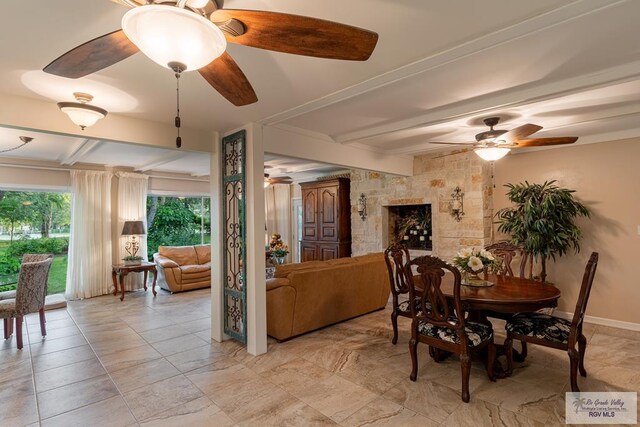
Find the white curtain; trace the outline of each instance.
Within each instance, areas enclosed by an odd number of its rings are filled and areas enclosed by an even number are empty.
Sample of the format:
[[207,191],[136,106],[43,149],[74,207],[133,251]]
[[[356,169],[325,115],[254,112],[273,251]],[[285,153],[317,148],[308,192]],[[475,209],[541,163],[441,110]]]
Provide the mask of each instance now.
[[284,243],[288,245],[291,251],[292,246],[291,235],[291,186],[284,184],[276,184],[268,186],[265,190],[265,197],[267,233],[269,237],[275,233],[280,234]]
[[83,171],[71,170],[72,203],[71,216],[71,227],[65,296],[69,299],[89,298],[110,293],[112,289],[111,269],[112,259],[112,249],[111,236],[112,230],[111,185],[113,174],[109,172],[95,171]]
[[[143,221],[145,225],[145,230],[147,229],[146,220],[146,206],[148,182],[148,176],[141,174],[122,172],[117,172],[118,182],[118,221],[117,225],[118,239],[118,263],[128,254],[125,249],[125,245],[127,241],[127,237],[120,235],[125,221]],[[143,287],[143,274],[129,274],[124,279],[125,290],[129,291]],[[147,242],[146,235],[142,236],[138,236],[140,245],[137,255],[143,257],[146,262],[147,258]]]

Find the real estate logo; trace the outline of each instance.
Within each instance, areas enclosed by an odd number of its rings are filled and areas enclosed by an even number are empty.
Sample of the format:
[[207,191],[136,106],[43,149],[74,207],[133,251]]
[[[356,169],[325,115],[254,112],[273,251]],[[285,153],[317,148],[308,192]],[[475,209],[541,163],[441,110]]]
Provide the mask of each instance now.
[[637,392],[567,392],[565,402],[565,416],[567,424],[637,424]]

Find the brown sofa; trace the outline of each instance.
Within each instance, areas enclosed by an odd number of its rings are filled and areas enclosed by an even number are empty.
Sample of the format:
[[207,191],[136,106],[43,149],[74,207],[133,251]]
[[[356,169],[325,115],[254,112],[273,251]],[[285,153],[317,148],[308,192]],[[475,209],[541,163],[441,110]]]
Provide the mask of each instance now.
[[179,292],[207,287],[211,286],[211,245],[196,245],[194,246],[160,246],[157,253],[154,254],[154,260],[156,264],[158,273],[158,278],[157,282],[162,288],[171,292]]
[[275,278],[267,280],[267,331],[269,335],[281,341],[329,325],[384,308],[388,300],[390,292],[389,278],[383,254],[377,253],[351,258],[343,258],[326,261],[312,261],[298,264],[280,265],[276,267]]

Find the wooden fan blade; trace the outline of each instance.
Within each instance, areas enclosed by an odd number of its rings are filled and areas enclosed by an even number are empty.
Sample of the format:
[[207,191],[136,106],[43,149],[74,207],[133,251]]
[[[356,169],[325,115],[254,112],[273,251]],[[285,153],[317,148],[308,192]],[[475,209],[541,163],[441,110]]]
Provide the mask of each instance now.
[[504,141],[505,144],[514,144],[516,141],[526,137],[542,129],[542,127],[534,124],[526,124],[515,128],[501,135],[496,138],[496,142],[500,141]]
[[355,27],[338,23],[309,17],[264,11],[220,9],[211,14],[211,21],[220,24],[231,19],[240,20],[244,25],[246,33],[236,36],[224,32],[228,42],[269,50],[299,55],[333,59],[364,61],[368,59],[376,46],[378,38],[376,33]]
[[243,106],[257,102],[257,97],[251,85],[242,71],[230,55],[225,51],[221,56],[206,66],[198,70],[208,83],[216,89],[219,93],[236,106]]
[[476,143],[457,143],[441,142],[437,142],[433,141],[428,143],[433,144],[447,145],[464,146],[472,146],[479,145]]
[[542,138],[526,139],[522,139],[517,141],[515,147],[519,148],[526,147],[532,147],[547,146],[556,145],[571,144],[577,141],[579,137],[552,137],[548,138]]
[[101,70],[125,59],[139,51],[139,50],[126,36],[122,30],[117,30],[87,42],[67,52],[46,66],[43,70],[48,73],[68,78],[79,78]]

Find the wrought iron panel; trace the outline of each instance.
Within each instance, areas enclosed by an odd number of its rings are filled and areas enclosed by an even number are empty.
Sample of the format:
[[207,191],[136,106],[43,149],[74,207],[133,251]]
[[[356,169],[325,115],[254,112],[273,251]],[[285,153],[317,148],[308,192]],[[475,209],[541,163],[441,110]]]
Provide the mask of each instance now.
[[223,260],[224,282],[224,330],[226,334],[241,342],[246,343],[246,249],[246,231],[245,162],[246,132],[243,130],[222,139],[222,173],[224,192],[223,190],[224,246]]

